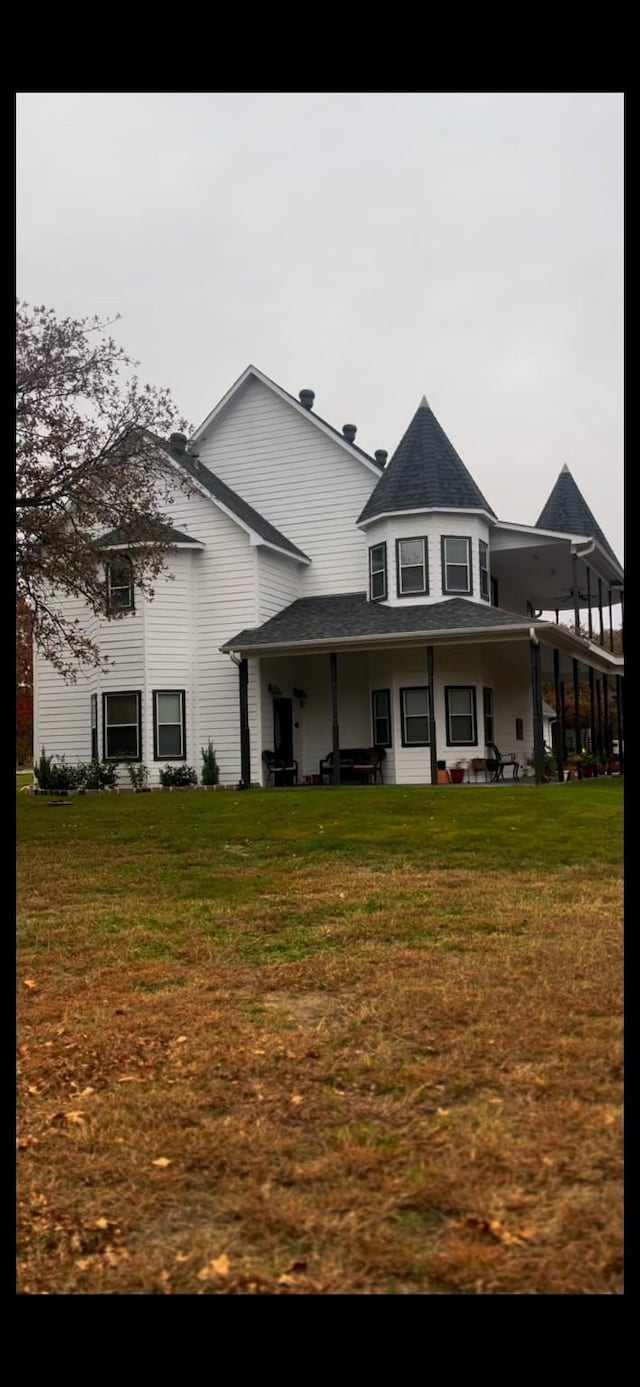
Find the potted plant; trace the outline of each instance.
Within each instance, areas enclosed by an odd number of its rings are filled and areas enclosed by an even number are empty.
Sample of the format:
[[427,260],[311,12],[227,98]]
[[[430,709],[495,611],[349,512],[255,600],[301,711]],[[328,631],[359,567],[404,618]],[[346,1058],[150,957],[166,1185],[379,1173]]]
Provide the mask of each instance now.
[[450,784],[450,774],[446,767],[446,763],[443,759],[436,762],[437,772],[437,777],[436,784]]
[[589,754],[583,756],[581,759],[580,769],[582,773],[582,778],[591,778],[597,773],[598,761],[594,755]]
[[450,771],[451,782],[455,784],[461,784],[464,780],[465,770],[467,763],[465,760],[459,760]]

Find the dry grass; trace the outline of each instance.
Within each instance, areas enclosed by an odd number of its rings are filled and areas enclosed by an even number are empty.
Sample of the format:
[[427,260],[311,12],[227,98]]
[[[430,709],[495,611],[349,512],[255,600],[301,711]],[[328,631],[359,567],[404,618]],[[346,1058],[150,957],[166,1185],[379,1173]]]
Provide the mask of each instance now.
[[[619,863],[591,859],[584,840],[578,862],[517,869],[517,843],[505,840],[513,865],[446,865],[451,862],[445,823],[441,857],[408,838],[405,851],[373,859],[366,850],[338,855],[304,849],[317,830],[317,809],[288,850],[277,837],[276,825],[287,791],[262,808],[260,852],[219,817],[234,812],[219,797],[202,797],[219,820],[209,847],[191,837],[180,858],[156,834],[124,832],[122,816],[154,815],[145,798],[121,801],[110,812],[116,843],[105,833],[100,801],[52,812],[46,804],[19,797],[29,841],[21,855],[19,1285],[23,1293],[619,1293],[621,1288],[621,1006]],[[542,789],[545,816],[573,789]],[[486,814],[488,796],[476,795],[469,816]],[[385,797],[377,800],[381,842],[385,835]],[[620,837],[618,799],[608,831]],[[263,826],[265,812],[273,813],[273,840]]]

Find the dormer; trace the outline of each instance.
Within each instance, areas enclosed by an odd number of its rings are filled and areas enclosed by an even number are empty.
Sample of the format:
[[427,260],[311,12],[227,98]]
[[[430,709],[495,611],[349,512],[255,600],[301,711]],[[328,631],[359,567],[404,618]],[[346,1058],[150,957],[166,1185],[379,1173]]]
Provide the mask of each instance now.
[[370,600],[392,605],[439,602],[448,597],[462,597],[483,603],[491,601],[489,531],[496,517],[434,415],[424,396],[398,447],[367,502],[357,522],[366,535],[368,547],[368,591]]

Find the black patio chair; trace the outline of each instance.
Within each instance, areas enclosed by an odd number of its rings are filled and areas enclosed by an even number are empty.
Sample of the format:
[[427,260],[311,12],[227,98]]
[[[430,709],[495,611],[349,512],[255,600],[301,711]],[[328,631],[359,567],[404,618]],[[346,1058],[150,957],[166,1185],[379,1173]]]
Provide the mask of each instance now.
[[493,783],[504,780],[504,771],[506,767],[511,767],[513,780],[517,781],[519,777],[519,771],[520,767],[519,762],[515,753],[510,753],[503,756],[495,744],[489,744],[489,750],[492,754],[487,760],[487,770],[490,774]]
[[266,750],[262,752],[262,760],[267,770],[267,788],[271,782],[275,785],[275,776],[281,774],[293,774],[293,783],[297,785],[298,775],[298,763],[293,759],[289,765],[283,758],[278,758],[273,751]]

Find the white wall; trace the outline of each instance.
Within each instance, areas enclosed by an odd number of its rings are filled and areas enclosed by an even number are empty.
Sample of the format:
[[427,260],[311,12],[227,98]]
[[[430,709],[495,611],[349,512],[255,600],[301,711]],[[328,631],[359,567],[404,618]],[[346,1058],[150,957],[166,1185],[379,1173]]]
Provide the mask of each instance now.
[[300,570],[300,595],[362,591],[365,587],[367,540],[354,524],[380,475],[362,463],[261,382],[251,378],[197,446],[201,461],[233,488],[312,559],[312,565]]
[[298,598],[301,594],[301,579],[304,566],[283,557],[260,545],[256,550],[259,614],[259,620],[262,624]]
[[[457,595],[443,592],[442,554],[441,537],[446,535],[471,537],[473,594],[457,594],[485,606],[489,604],[480,595],[479,540],[490,544],[489,523],[481,516],[456,512],[426,512],[422,514],[394,516],[371,523],[363,532],[366,537],[367,551],[363,586],[369,591],[368,548],[386,541],[387,547],[387,605],[427,605]],[[426,536],[428,541],[429,595],[399,596],[397,589],[396,540],[418,537]],[[489,552],[489,573],[491,565]]]
[[[34,761],[39,758],[43,745],[47,755],[64,756],[68,762],[89,761],[91,754],[91,727],[90,706],[91,694],[97,690],[97,674],[91,667],[78,667],[76,683],[68,683],[43,656],[34,643],[33,654],[34,696]],[[97,623],[82,601],[53,596],[52,603],[62,609],[70,620],[78,619],[90,638],[95,638]]]

